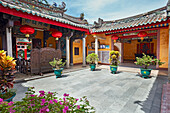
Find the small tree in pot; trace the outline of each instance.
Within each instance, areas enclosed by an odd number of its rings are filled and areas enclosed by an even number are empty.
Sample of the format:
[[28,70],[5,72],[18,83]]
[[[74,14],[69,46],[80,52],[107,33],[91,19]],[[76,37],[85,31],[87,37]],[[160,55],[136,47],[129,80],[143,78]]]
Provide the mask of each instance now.
[[62,59],[54,58],[54,60],[48,63],[52,66],[52,67],[56,76],[56,78],[61,77],[61,76],[63,69],[64,68],[60,68],[64,66],[66,62],[62,62]]
[[86,58],[86,60],[90,65],[91,71],[94,71],[96,67],[95,61],[96,63],[98,60],[98,55],[94,53],[89,54]]
[[110,59],[109,59],[111,64],[110,67],[111,73],[115,74],[117,71],[118,64],[120,63],[119,59],[120,55],[119,51],[114,51],[114,50],[110,52]]
[[13,70],[15,70],[16,62],[17,61],[13,60],[15,59],[9,56],[6,56],[6,52],[3,50],[1,50],[0,53],[0,98],[5,99],[3,100],[10,102],[8,101],[12,101],[12,100],[15,96],[16,95],[15,90],[11,89],[13,88],[13,81],[14,79]]
[[165,63],[163,62],[162,62],[158,59],[154,58],[151,56],[147,55],[143,53],[143,57],[142,58],[136,57],[136,62],[133,62],[137,65],[139,65],[144,67],[145,68],[141,68],[141,73],[143,78],[148,78],[150,74],[152,69],[148,69],[149,66],[152,65],[157,65],[155,64],[161,65]]

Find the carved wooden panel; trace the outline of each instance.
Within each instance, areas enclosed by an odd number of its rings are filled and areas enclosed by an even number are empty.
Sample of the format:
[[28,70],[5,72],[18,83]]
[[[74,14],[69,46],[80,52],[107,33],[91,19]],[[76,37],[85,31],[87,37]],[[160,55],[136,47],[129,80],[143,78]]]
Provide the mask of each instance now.
[[40,49],[40,70],[43,74],[43,72],[47,72],[52,71],[52,68],[49,63],[51,61],[55,58],[61,58],[61,51],[60,50],[56,50],[53,48],[47,48],[49,47]]
[[31,62],[30,61],[31,68],[31,73],[36,73],[36,74],[40,72],[40,50],[36,48],[34,48],[33,50],[32,48],[31,54],[31,58],[30,56]]

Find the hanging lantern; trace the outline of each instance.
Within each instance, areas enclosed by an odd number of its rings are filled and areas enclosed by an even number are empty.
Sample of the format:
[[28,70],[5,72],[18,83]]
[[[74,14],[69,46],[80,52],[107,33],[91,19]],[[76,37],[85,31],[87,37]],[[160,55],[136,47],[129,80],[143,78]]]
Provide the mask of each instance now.
[[32,26],[26,25],[24,25],[20,27],[20,31],[24,34],[27,34],[24,36],[28,38],[31,33],[32,35],[35,31],[34,28],[30,27]]
[[143,38],[147,36],[147,33],[144,31],[142,31],[138,33],[138,37],[141,37],[141,41],[143,41],[145,39]]
[[54,31],[53,33],[52,31],[52,35],[55,39],[56,37],[56,40],[59,40],[57,39],[62,37],[62,33],[59,31]]
[[116,41],[119,37],[116,35],[115,35],[111,37],[112,39],[112,41],[113,39],[115,44],[116,42]]

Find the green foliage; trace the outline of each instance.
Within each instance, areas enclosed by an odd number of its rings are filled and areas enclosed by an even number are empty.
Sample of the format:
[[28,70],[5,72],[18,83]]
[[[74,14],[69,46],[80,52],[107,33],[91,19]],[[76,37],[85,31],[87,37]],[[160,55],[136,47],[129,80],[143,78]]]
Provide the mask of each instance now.
[[63,98],[59,98],[55,95],[58,93],[54,92],[51,92],[39,91],[39,94],[35,94],[34,88],[32,87],[27,89],[29,90],[26,92],[26,96],[20,101],[13,103],[15,102],[4,102],[3,99],[0,98],[0,111],[3,113],[41,113],[48,113],[46,112],[53,113],[89,113],[94,113],[95,111],[94,107],[90,106],[90,104],[85,95],[84,97],[83,97],[79,99],[72,97],[65,93],[63,96]]
[[137,65],[144,66],[144,69],[148,69],[148,66],[153,65],[157,65],[155,64],[161,65],[165,63],[166,62],[162,62],[158,59],[154,58],[151,56],[147,55],[143,53],[143,57],[142,58],[136,57],[136,62],[133,62]]
[[90,64],[95,64],[95,62],[99,60],[98,57],[98,55],[94,53],[89,54],[86,58],[86,61]]
[[119,51],[113,51],[115,50],[111,51],[110,52],[110,56],[109,60],[110,60],[112,66],[118,66],[119,62],[120,63],[119,59],[120,55]]
[[54,58],[54,60],[48,63],[52,66],[52,67],[56,69],[60,69],[60,67],[64,66],[66,62],[62,62],[62,59],[60,59]]

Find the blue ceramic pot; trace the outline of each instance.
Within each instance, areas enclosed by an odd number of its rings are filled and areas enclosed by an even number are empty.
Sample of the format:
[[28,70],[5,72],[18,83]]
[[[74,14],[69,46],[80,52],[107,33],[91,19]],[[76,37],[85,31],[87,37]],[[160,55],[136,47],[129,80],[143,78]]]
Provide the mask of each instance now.
[[12,97],[9,98],[4,100],[4,101],[9,102],[11,102],[16,95],[16,93],[14,91]]
[[112,74],[116,74],[118,66],[114,66],[110,65],[110,69]]
[[141,73],[143,78],[149,78],[149,77],[151,73],[151,70],[153,69],[145,69],[141,68]]
[[58,69],[53,69],[54,71],[55,76],[56,74],[56,78],[61,77],[62,72],[63,70],[63,68],[59,68],[61,69],[56,70]]
[[90,64],[91,71],[94,71],[96,67],[96,64]]

